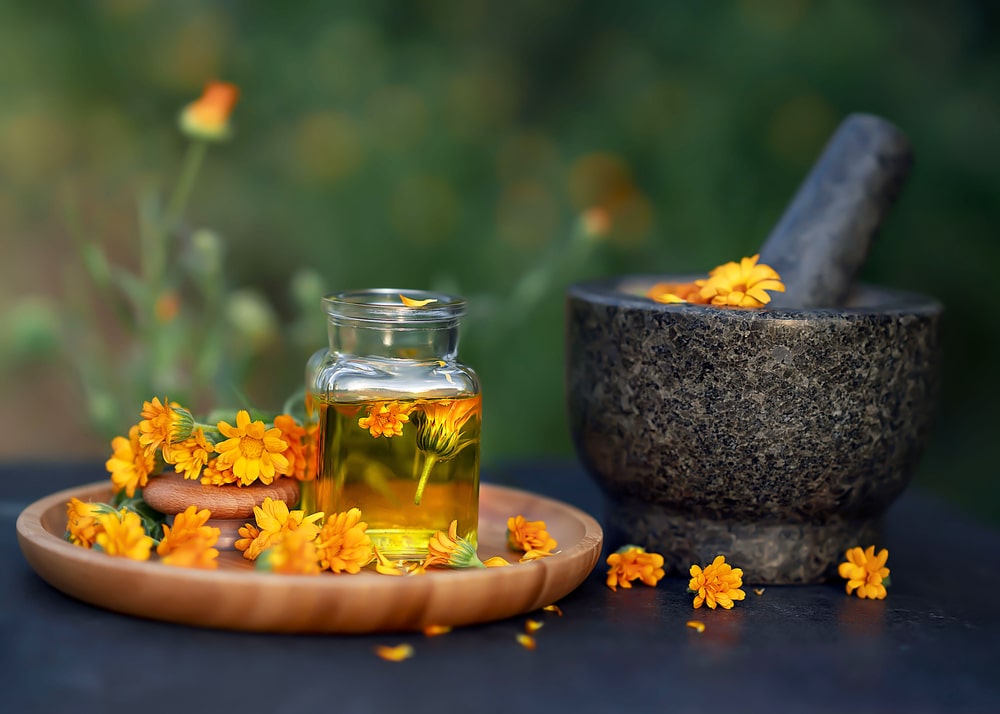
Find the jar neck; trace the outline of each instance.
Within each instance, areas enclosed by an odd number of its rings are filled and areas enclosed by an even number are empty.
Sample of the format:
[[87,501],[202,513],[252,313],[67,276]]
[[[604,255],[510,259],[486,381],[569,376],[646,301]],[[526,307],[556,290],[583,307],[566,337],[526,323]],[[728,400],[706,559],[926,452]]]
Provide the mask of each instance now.
[[446,326],[426,327],[403,326],[396,324],[374,323],[363,323],[341,320],[331,317],[328,324],[329,349],[334,352],[359,356],[424,361],[434,360],[451,361],[456,358],[458,345],[458,321]]
[[452,361],[457,356],[459,318],[466,311],[463,299],[448,295],[423,291],[378,289],[346,292],[327,296],[323,301],[328,318],[328,333],[331,352],[368,357],[426,361],[435,360]]

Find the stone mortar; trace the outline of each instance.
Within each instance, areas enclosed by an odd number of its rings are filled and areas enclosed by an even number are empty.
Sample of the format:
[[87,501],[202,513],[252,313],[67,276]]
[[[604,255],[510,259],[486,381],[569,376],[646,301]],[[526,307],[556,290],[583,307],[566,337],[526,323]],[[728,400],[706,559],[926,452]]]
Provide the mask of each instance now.
[[708,563],[719,553],[744,570],[747,583],[812,583],[832,576],[847,547],[880,544],[880,518],[910,480],[928,436],[939,377],[939,303],[925,296],[866,286],[859,287],[846,307],[829,309],[727,309],[694,305],[663,305],[639,296],[657,281],[683,282],[688,276],[630,277],[572,286],[567,297],[567,394],[571,429],[577,453],[608,499],[608,541],[612,548],[631,542],[663,554],[669,573],[686,575],[691,563]]

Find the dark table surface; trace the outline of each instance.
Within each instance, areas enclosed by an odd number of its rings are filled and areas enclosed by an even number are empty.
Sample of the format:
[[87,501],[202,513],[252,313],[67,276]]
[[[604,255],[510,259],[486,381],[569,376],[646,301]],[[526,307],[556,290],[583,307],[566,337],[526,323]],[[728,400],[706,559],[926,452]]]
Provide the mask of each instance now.
[[[15,536],[15,518],[28,503],[57,490],[105,478],[101,465],[0,465],[0,594],[0,710],[7,712],[321,712],[444,712],[697,711],[757,712],[1000,711],[1000,571],[1000,533],[973,522],[929,496],[911,490],[891,509],[886,530],[893,581],[887,601],[865,601],[845,595],[842,585],[769,587],[727,611],[692,610],[685,580],[675,578],[614,593],[603,584],[604,561],[578,590],[560,602],[565,617],[544,614],[536,651],[525,650],[514,641],[526,617],[455,630],[447,635],[292,636],[205,630],[128,617],[80,603],[50,588],[33,573],[20,553]],[[574,464],[533,462],[492,469],[484,478],[564,500],[601,517],[601,495]],[[372,653],[375,645],[407,642],[415,646],[415,658],[399,663],[383,662]],[[684,625],[692,617],[707,623],[701,635]]]

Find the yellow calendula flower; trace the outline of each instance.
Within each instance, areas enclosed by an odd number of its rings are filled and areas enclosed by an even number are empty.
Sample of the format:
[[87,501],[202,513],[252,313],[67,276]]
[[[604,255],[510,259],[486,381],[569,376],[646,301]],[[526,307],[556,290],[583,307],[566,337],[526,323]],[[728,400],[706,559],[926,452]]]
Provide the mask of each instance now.
[[457,520],[452,520],[447,533],[440,531],[435,532],[431,537],[428,544],[428,554],[423,562],[424,567],[435,566],[454,568],[467,568],[471,567],[482,568],[487,567],[478,557],[475,547],[465,539],[457,535]]
[[885,567],[888,556],[888,550],[883,548],[876,556],[874,544],[863,551],[861,547],[855,547],[847,550],[845,556],[848,560],[840,565],[838,571],[840,576],[848,581],[846,585],[846,592],[850,595],[853,591],[859,598],[884,599],[888,593],[883,581],[889,577],[890,569]]
[[316,522],[323,519],[324,514],[320,512],[306,516],[303,510],[289,510],[285,502],[267,497],[260,506],[254,508],[256,526],[248,524],[238,530],[243,538],[235,543],[235,547],[243,552],[245,558],[255,560],[262,552],[276,543],[285,533],[302,529],[306,538],[312,540],[319,532],[319,527]]
[[693,603],[694,608],[700,608],[702,604],[706,604],[713,610],[718,605],[726,609],[730,609],[734,606],[734,602],[745,599],[745,592],[741,589],[743,572],[741,568],[732,568],[730,564],[726,563],[724,555],[718,555],[712,563],[703,569],[697,565],[691,565],[690,570],[691,579],[689,583],[689,590],[696,593]]
[[111,443],[113,454],[106,462],[106,468],[111,475],[113,489],[116,493],[124,489],[129,498],[133,497],[137,488],[142,488],[147,484],[149,475],[153,472],[155,465],[155,458],[153,453],[147,453],[143,448],[140,442],[140,428],[137,424],[130,428],[128,438],[119,436],[114,438]]
[[403,424],[410,420],[409,416],[410,406],[395,401],[375,403],[368,408],[368,415],[359,419],[358,426],[369,431],[372,437],[377,438],[381,436],[388,438],[401,435]]
[[299,480],[306,480],[308,464],[308,458],[306,447],[307,429],[299,425],[293,417],[285,413],[276,417],[273,425],[280,430],[280,438],[287,443],[287,447],[283,454],[289,464],[288,475]]
[[778,273],[768,265],[758,264],[759,254],[744,258],[739,262],[730,262],[717,267],[711,271],[707,280],[697,282],[700,286],[700,298],[712,304],[720,306],[752,308],[766,305],[771,299],[769,291],[784,292],[785,288]]
[[229,118],[239,97],[239,88],[234,84],[217,81],[210,81],[205,86],[201,97],[186,106],[181,113],[179,121],[182,131],[192,138],[211,141],[220,141],[228,138],[230,134]]
[[164,397],[163,403],[155,396],[151,401],[144,402],[141,414],[142,419],[139,423],[140,434],[139,439],[146,455],[153,456],[158,449],[165,445],[169,445],[186,439],[190,436],[194,427],[194,420],[192,414],[175,402],[171,402]]
[[202,471],[200,482],[203,485],[221,486],[231,484],[238,483],[240,479],[235,474],[232,469],[219,464],[218,458],[211,458],[207,463]]
[[665,573],[663,568],[664,560],[661,554],[646,552],[644,548],[633,545],[626,545],[607,557],[606,562],[609,568],[606,580],[606,585],[616,592],[618,585],[624,588],[632,588],[631,581],[638,580],[649,586],[655,586]]
[[310,533],[303,529],[285,533],[269,548],[256,561],[258,569],[281,574],[296,574],[315,575],[321,572],[319,551],[316,544],[315,536],[310,537]]
[[106,504],[92,503],[83,502],[73,496],[67,504],[67,523],[66,538],[75,545],[91,549],[96,540],[96,536],[100,531],[99,516],[103,513],[107,513],[109,508]]
[[372,543],[366,532],[367,524],[361,520],[362,516],[360,509],[353,508],[348,511],[331,515],[326,521],[320,531],[317,541],[321,567],[336,573],[346,572],[352,574],[358,573],[360,569],[372,561],[374,555]]
[[118,513],[103,513],[98,518],[100,529],[96,536],[95,549],[99,549],[108,555],[118,557],[123,557],[135,560],[148,560],[153,543],[153,539],[145,534],[141,519],[137,513],[123,509]]
[[208,509],[197,510],[196,506],[191,505],[183,512],[176,515],[172,526],[163,524],[164,535],[157,547],[157,553],[164,564],[174,566],[207,569],[217,569],[219,552],[215,547],[220,534],[220,529],[205,524],[212,515]]
[[533,521],[527,521],[523,515],[518,515],[507,519],[507,543],[509,548],[526,552],[533,551],[550,552],[558,546],[557,541],[548,534],[546,525],[543,520]]
[[276,475],[288,473],[290,466],[283,453],[289,445],[281,439],[281,430],[277,428],[267,429],[261,420],[251,422],[249,414],[246,410],[239,410],[235,427],[224,421],[218,423],[218,429],[227,439],[215,445],[219,466],[232,468],[234,474],[239,478],[242,485],[248,485],[259,479],[263,484],[270,484]]
[[177,443],[162,446],[162,453],[165,463],[173,465],[175,472],[182,474],[185,479],[196,480],[200,477],[204,468],[214,454],[214,446],[205,436],[203,429],[199,427],[193,431],[189,437]]

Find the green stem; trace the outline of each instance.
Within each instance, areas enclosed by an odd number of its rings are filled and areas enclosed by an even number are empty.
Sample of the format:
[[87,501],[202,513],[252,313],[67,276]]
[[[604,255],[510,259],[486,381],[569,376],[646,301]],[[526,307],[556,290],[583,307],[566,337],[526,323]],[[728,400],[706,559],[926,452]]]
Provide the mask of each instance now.
[[164,218],[164,228],[168,230],[172,228],[183,212],[194,185],[195,180],[207,150],[207,141],[195,140],[188,147],[183,163],[182,170],[169,201]]
[[438,460],[438,456],[428,453],[425,456],[424,466],[417,487],[414,498],[414,505],[420,505],[425,488],[431,471]]

